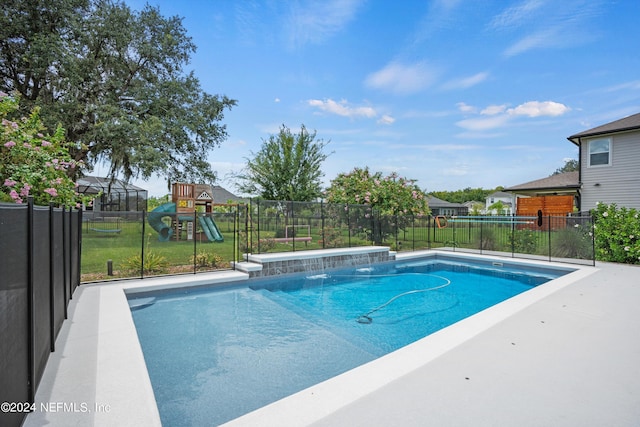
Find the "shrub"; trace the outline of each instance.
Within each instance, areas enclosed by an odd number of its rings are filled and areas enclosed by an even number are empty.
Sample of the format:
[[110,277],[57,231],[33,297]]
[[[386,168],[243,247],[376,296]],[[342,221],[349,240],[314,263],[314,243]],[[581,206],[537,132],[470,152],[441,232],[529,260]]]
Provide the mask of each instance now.
[[341,247],[344,243],[344,238],[343,240],[341,229],[334,227],[326,226],[324,229],[324,233],[323,240],[320,241],[320,244],[327,248],[336,248]]
[[36,205],[46,205],[51,202],[59,206],[63,205],[80,207],[80,202],[89,203],[90,199],[82,197],[75,192],[75,183],[69,178],[68,173],[82,166],[82,162],[75,162],[68,149],[73,146],[64,140],[64,129],[58,126],[53,135],[47,135],[39,114],[39,109],[35,108],[28,117],[24,117],[14,121],[10,119],[17,114],[19,104],[17,99],[0,91],[0,202],[26,203],[27,197],[32,196]]
[[[275,248],[276,244],[275,240],[272,238],[267,238],[258,240],[254,238],[249,242],[247,242],[247,234],[242,231],[239,234],[239,247],[241,252],[244,253],[265,253]],[[258,251],[258,245],[259,247],[259,252]]]
[[165,257],[150,251],[145,254],[144,261],[144,265],[139,254],[126,259],[122,264],[123,268],[131,273],[135,274],[141,271],[143,265],[143,274],[158,274],[167,272],[168,268],[168,263]]
[[498,239],[495,230],[492,228],[484,228],[482,231],[482,236],[478,235],[478,245],[479,249],[484,250],[489,250],[491,251],[499,249]]
[[510,237],[510,242],[513,248],[513,251],[517,253],[528,254],[535,254],[537,246],[536,232],[532,230],[526,229],[520,230],[515,230]]
[[218,268],[222,266],[224,262],[223,258],[219,255],[210,252],[202,251],[195,255],[191,257],[191,263],[195,265],[199,269],[214,268]]
[[598,203],[597,207],[591,212],[594,219],[594,225],[596,241],[596,260],[633,264],[640,264],[640,215],[636,209],[619,208],[614,204],[608,204]]
[[574,228],[567,228],[559,230],[554,234],[551,243],[551,256],[562,258],[587,259],[593,259],[593,243],[589,226],[581,226],[575,223]]

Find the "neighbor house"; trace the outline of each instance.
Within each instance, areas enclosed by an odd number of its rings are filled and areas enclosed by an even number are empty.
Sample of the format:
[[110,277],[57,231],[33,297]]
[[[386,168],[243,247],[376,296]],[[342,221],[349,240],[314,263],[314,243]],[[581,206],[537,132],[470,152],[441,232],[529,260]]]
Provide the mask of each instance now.
[[569,136],[567,139],[579,147],[579,160],[580,168],[579,181],[581,185],[578,210],[583,211],[588,211],[596,207],[597,202],[610,203],[629,208],[640,209],[640,113]]
[[538,210],[542,211],[543,215],[564,215],[572,213],[579,204],[579,171],[572,171],[551,175],[551,176],[506,188],[505,191],[516,194],[516,214],[526,216],[531,215],[535,215]]
[[240,197],[232,193],[226,189],[218,185],[213,185],[212,188],[214,202],[217,204],[231,203],[232,204],[249,204],[249,198]]
[[[515,213],[515,195],[513,194],[501,191],[497,191],[489,195],[485,200],[485,210],[486,214],[491,215],[511,215]],[[497,207],[501,205],[501,209]]]
[[465,205],[458,203],[454,203],[442,200],[432,196],[428,196],[428,206],[433,216],[464,216],[468,215],[468,209]]

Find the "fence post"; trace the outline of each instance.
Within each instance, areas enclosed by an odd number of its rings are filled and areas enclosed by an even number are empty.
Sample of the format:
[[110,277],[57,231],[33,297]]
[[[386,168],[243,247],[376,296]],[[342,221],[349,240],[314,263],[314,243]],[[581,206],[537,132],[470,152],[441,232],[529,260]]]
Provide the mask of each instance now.
[[[193,273],[196,274],[197,270],[197,263],[196,265],[197,260],[196,255],[197,257],[197,240],[196,236],[197,224],[197,211],[195,207],[194,208],[194,215],[193,222],[192,237],[194,242],[193,249]],[[210,214],[213,215],[213,213]]]
[[592,254],[593,262],[592,264],[595,268],[596,262],[596,257],[595,236],[595,228],[594,220],[593,216],[590,216],[590,220],[591,228],[590,226],[592,241]]
[[[246,245],[246,253],[248,254],[251,249],[252,241],[252,220],[250,217],[252,210],[252,199],[250,199],[248,207],[246,211],[245,222],[245,229],[246,237],[245,235]],[[248,256],[247,254],[246,261],[248,261]]]
[[378,240],[376,226],[376,220],[375,216],[376,212],[374,209],[370,208],[371,213],[370,218],[371,216],[371,225],[370,223],[371,231],[371,238],[372,246],[375,246]]
[[[295,252],[296,250],[296,245],[295,232],[296,230],[295,226],[296,224],[295,219],[294,206],[294,202],[290,200],[290,204],[292,231],[293,231],[292,236],[292,251]],[[285,227],[285,234],[287,234],[286,231],[286,224]]]
[[415,215],[412,215],[412,223],[411,221],[412,227],[412,251],[415,251],[415,242],[416,238],[415,236],[416,232],[415,223]]
[[397,251],[398,245],[398,232],[399,234],[398,221],[399,217],[397,213],[394,215],[395,229],[395,234],[394,232],[395,238],[395,245]]
[[431,244],[431,238],[430,240],[431,232],[430,228],[431,229],[430,225],[432,221],[432,217],[430,213],[427,217],[427,245],[428,249],[432,249]]
[[511,214],[511,240],[512,258],[516,257],[515,256],[515,226],[516,218],[515,214]]
[[547,219],[548,233],[548,252],[549,262],[551,262],[551,246],[552,248],[551,239],[551,215],[548,215]]
[[239,257],[238,258],[239,253],[238,246],[240,240],[238,235],[238,231],[240,228],[240,218],[239,214],[240,210],[240,205],[236,204],[236,208],[233,214],[233,269],[236,270],[236,263]]
[[453,225],[452,227],[453,231],[452,230],[453,242],[453,252],[456,252],[457,242],[457,234],[456,221],[451,221]]
[[68,290],[68,300],[71,300],[73,298],[72,285],[72,260],[71,262],[72,254],[72,237],[71,239],[72,234],[71,227],[72,229],[71,212],[70,206],[68,211],[66,207],[64,207],[65,214],[67,218],[68,222],[68,227],[65,231],[65,238],[68,243],[68,249],[65,260],[66,267],[68,271],[68,281],[66,285]]
[[28,402],[33,403],[35,399],[35,335],[34,330],[35,326],[34,311],[34,278],[33,280],[34,260],[34,201],[32,196],[28,196],[27,221],[27,265],[28,269],[27,276],[27,289],[28,337],[28,372],[27,383]]
[[[256,228],[257,232],[257,253],[259,254],[261,253],[260,246],[260,220],[261,216],[260,211],[260,199],[258,199],[257,202],[257,224]],[[251,232],[251,242],[253,245],[253,235]],[[251,220],[251,225],[250,229],[254,228],[253,227],[253,220]],[[249,247],[252,248],[253,246]]]
[[68,302],[70,298],[67,291],[67,279],[70,275],[70,272],[68,272],[69,267],[67,264],[67,242],[68,238],[67,231],[67,221],[66,219],[67,215],[66,206],[61,206],[62,213],[62,257],[63,277],[62,284],[64,303],[64,320],[68,319]]
[[144,268],[145,246],[145,219],[146,217],[144,209],[142,212],[142,219],[141,248],[141,257],[140,255],[141,263],[141,270],[140,268],[141,279],[144,278]]
[[55,266],[55,259],[53,255],[55,250],[54,239],[54,229],[55,225],[54,218],[54,205],[51,201],[49,204],[49,253],[50,255],[49,260],[50,276],[49,280],[50,298],[49,304],[50,308],[50,352],[55,352],[55,304]]
[[484,221],[485,217],[481,217],[480,220],[480,233],[479,246],[480,254],[482,254],[483,246],[483,237]]
[[350,217],[350,213],[349,204],[346,204],[347,219],[348,233],[348,246],[350,249],[351,245],[351,236]]
[[78,246],[78,282],[76,286],[80,286],[80,283],[82,283],[82,215],[83,217],[82,210],[82,206],[78,206],[78,238],[76,242]]
[[325,249],[326,245],[325,228],[325,224],[324,205],[322,200],[320,201],[321,221],[321,228],[322,244],[322,248]]

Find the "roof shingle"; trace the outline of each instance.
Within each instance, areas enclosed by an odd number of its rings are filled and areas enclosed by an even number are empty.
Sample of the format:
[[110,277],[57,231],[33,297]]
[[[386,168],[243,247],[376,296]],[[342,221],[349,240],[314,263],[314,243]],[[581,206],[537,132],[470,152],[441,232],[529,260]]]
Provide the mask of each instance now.
[[580,138],[620,132],[625,131],[640,129],[640,113],[638,113],[621,119],[596,127],[573,135],[567,138],[569,140],[575,144],[580,146]]

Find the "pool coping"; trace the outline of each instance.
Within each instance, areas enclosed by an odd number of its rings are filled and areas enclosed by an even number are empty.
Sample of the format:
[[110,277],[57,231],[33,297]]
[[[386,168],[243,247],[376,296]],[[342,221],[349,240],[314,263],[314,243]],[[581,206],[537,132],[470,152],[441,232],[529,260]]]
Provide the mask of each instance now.
[[[134,425],[157,426],[161,425],[156,403],[139,342],[125,293],[247,280],[248,274],[237,271],[220,272],[83,285],[78,288],[69,307],[69,319],[65,322],[57,339],[57,351],[51,354],[36,396],[36,403],[59,402],[85,404],[90,411],[37,411],[29,414],[23,426],[58,425]],[[229,422],[227,426],[254,425],[306,425],[317,422],[419,368],[526,307],[597,271],[596,267],[517,259],[513,258],[429,250],[417,252],[395,254],[398,261],[428,255],[458,256],[468,258],[495,259],[514,264],[520,263],[547,267],[576,268],[576,271],[517,296],[418,341],[406,347]]]

